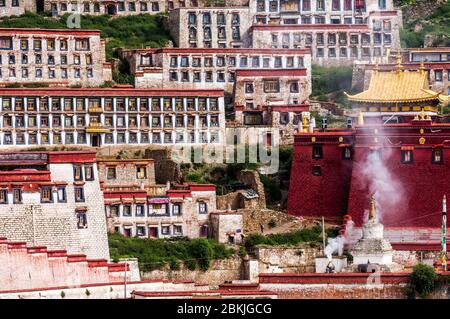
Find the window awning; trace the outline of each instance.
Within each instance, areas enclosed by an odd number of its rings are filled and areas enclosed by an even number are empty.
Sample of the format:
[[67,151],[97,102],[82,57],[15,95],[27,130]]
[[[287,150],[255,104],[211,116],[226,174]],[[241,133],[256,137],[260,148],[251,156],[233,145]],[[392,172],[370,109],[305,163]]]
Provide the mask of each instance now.
[[149,201],[150,204],[164,204],[169,203],[169,199],[167,198],[151,198]]
[[401,149],[403,151],[412,151],[414,150],[414,146],[402,146]]

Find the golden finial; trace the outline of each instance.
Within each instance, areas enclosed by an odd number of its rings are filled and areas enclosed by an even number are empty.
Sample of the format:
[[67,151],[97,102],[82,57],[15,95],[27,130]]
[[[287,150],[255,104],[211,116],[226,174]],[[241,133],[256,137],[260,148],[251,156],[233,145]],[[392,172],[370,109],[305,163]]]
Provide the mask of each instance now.
[[419,71],[421,74],[424,74],[426,69],[425,68],[424,61],[423,57],[421,60]]
[[376,59],[375,64],[375,68],[374,69],[375,73],[378,73],[379,69],[379,63],[378,59]]
[[306,116],[304,116],[302,120],[302,125],[303,131],[304,133],[308,133],[308,120]]
[[363,124],[364,126],[364,118],[363,114],[361,110],[359,110],[358,119],[358,125],[362,126]]
[[376,215],[377,215],[376,211],[375,202],[374,196],[372,194],[370,202],[370,207],[369,220],[372,219],[376,219]]

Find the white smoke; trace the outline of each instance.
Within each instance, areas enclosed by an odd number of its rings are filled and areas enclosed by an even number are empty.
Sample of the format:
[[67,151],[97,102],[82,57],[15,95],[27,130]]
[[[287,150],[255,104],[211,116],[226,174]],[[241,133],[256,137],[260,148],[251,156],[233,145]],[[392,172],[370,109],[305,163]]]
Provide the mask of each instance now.
[[324,253],[331,262],[332,258],[333,253],[338,252],[338,256],[342,256],[343,252],[344,244],[344,238],[343,236],[339,236],[335,238],[328,238],[327,243],[327,245],[324,250]]
[[324,250],[325,257],[326,255],[329,261],[333,260],[332,259],[332,255],[337,252],[338,256],[342,256],[343,254],[345,244],[346,244],[350,243],[352,236],[354,223],[351,219],[347,223],[346,228],[344,234],[340,235],[335,238],[328,238],[327,241],[327,245]]
[[369,181],[369,188],[370,194],[374,196],[376,202],[377,216],[381,222],[383,219],[383,215],[385,212],[394,213],[403,197],[403,188],[401,184],[391,172],[385,164],[384,158],[388,162],[390,159],[391,152],[389,148],[383,148],[383,155],[378,152],[371,152],[367,157],[365,162],[363,162],[361,172],[364,177]]

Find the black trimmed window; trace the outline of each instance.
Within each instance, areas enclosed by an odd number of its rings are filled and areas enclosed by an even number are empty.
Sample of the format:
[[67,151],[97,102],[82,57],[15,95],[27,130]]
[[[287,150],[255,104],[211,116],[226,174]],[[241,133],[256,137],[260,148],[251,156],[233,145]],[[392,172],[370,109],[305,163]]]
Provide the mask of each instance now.
[[85,180],[88,181],[93,181],[94,179],[94,170],[92,165],[86,165],[84,169],[85,169]]
[[57,199],[58,203],[63,203],[67,202],[66,186],[58,186],[57,189]]
[[323,157],[323,150],[322,145],[313,145],[312,148],[312,158],[315,159],[322,159]]
[[202,214],[207,214],[208,212],[208,210],[207,203],[202,201],[198,203],[199,213]]
[[73,169],[74,171],[74,180],[77,181],[82,181],[83,179],[83,170],[81,165],[76,165],[76,167],[75,165]]
[[8,202],[8,190],[6,189],[1,189],[0,192],[0,204],[7,204]]
[[111,205],[110,208],[110,216],[113,217],[119,217],[119,207],[121,206],[117,205]]
[[75,198],[75,202],[84,202],[85,200],[84,188],[82,187],[75,187],[74,190]]
[[432,163],[435,164],[442,164],[444,159],[443,152],[443,148],[434,148],[432,151]]
[[52,189],[51,187],[45,187],[41,188],[41,203],[51,203],[53,202],[53,198]]
[[132,215],[131,205],[127,204],[129,205],[123,205],[123,210],[122,215],[125,217],[131,217]]
[[112,167],[107,167],[107,178],[108,180],[112,180],[116,179],[116,167],[114,166]]
[[172,214],[173,216],[177,216],[181,215],[181,204],[179,203],[175,203],[174,205],[173,203],[172,210]]
[[144,217],[145,215],[145,206],[143,204],[139,204],[137,205],[136,206],[136,217]]
[[13,203],[16,204],[21,204],[22,202],[22,189],[18,188],[14,188],[13,191]]
[[401,162],[405,164],[412,163],[413,163],[414,153],[413,155],[413,150],[402,150],[401,153]]
[[345,160],[351,160],[353,156],[353,150],[351,146],[347,146],[349,147],[343,147],[342,150],[342,159]]
[[321,166],[315,165],[312,168],[312,175],[315,176],[322,176],[322,173]]
[[147,167],[142,165],[137,165],[136,168],[136,178],[139,179],[146,179],[147,177]]
[[88,227],[87,220],[87,216],[86,211],[80,211],[76,213],[77,219],[77,225],[78,229],[85,229]]

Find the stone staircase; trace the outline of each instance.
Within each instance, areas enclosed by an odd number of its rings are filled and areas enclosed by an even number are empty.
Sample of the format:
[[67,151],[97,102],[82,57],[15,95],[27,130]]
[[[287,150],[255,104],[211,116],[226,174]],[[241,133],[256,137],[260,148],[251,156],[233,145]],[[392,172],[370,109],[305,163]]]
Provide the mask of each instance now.
[[88,284],[123,282],[125,278],[125,268],[127,272],[127,278],[132,279],[132,274],[129,265],[122,263],[111,263],[104,259],[87,259],[86,255],[80,254],[69,254],[64,250],[48,250],[46,246],[34,247],[30,247],[24,242],[12,242],[3,237],[0,237],[0,292],[29,289],[69,286],[76,286]]

